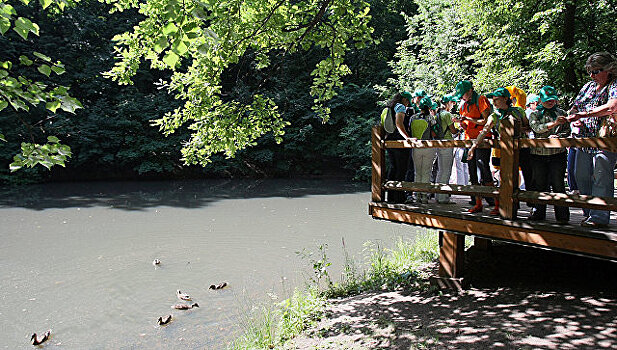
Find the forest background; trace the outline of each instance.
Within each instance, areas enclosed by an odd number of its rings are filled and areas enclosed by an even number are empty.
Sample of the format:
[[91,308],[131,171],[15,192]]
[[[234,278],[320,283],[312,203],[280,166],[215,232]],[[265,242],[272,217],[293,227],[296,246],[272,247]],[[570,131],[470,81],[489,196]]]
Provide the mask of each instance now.
[[[567,105],[588,79],[583,65],[589,54],[599,51],[617,52],[617,2],[613,0],[530,1],[444,0],[365,0],[371,11],[351,6],[349,12],[358,19],[356,31],[372,37],[363,45],[346,45],[354,38],[340,34],[337,51],[314,40],[300,50],[242,51],[237,58],[227,56],[217,92],[227,104],[245,100],[249,96],[264,96],[263,111],[276,110],[281,118],[268,116],[238,132],[262,130],[235,144],[224,137],[211,139],[195,148],[195,129],[178,122],[173,133],[161,133],[162,119],[186,106],[187,98],[169,93],[165,81],[174,81],[174,72],[191,70],[190,62],[181,61],[188,50],[179,38],[167,52],[157,70],[142,61],[133,62],[132,85],[120,85],[108,75],[127,61],[118,60],[118,34],[134,30],[147,17],[128,0],[122,11],[110,12],[119,2],[86,0],[78,3],[54,0],[59,9],[49,10],[50,0],[36,2],[0,0],[0,152],[0,181],[4,183],[82,179],[237,177],[263,177],[336,174],[363,181],[370,177],[370,128],[377,123],[380,106],[397,90],[422,88],[438,96],[451,92],[459,79],[471,79],[478,91],[487,92],[501,86],[516,85],[531,94],[544,85],[556,86]],[[65,166],[23,168],[11,173],[9,166],[25,151],[23,143],[54,147],[56,163],[62,163],[69,153]],[[333,57],[338,66],[323,76],[339,78],[345,85],[332,84],[334,93],[314,97],[315,73],[326,57]],[[26,91],[38,82],[55,88],[55,101],[43,98],[29,102],[27,110],[15,102],[22,93],[15,89],[16,81]],[[324,16],[315,15],[315,28],[332,26],[334,46],[340,29],[328,23],[328,11]],[[321,0],[316,3],[326,10],[343,0]],[[293,7],[314,6],[313,1],[288,1]],[[191,14],[208,23],[213,12]],[[262,0],[247,6],[261,3],[264,9],[275,2]],[[235,113],[241,116],[251,113],[250,107]],[[169,6],[176,0],[153,1]],[[215,42],[220,40],[214,31],[208,33]],[[200,39],[186,36],[186,43]],[[363,17],[368,20],[368,27],[362,25]],[[177,120],[191,119],[182,114]],[[201,46],[196,51],[210,50]]]

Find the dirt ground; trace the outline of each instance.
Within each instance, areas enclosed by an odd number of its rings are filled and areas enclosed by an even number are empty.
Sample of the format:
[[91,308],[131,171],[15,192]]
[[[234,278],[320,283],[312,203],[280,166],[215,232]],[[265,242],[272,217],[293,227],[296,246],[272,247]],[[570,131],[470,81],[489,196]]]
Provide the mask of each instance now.
[[[495,244],[488,252],[469,249],[466,255],[466,279],[471,285],[461,294],[450,291],[413,292],[401,291],[365,294],[334,301],[325,318],[319,325],[293,340],[287,348],[292,349],[617,349],[617,263],[508,244]],[[437,265],[433,264],[427,272],[436,274]]]

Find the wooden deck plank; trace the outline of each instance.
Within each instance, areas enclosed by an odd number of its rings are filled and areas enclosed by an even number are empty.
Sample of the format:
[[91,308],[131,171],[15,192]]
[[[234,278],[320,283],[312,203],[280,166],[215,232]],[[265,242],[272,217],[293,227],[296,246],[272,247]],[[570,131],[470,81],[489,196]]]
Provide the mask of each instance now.
[[602,230],[585,228],[574,225],[558,225],[547,222],[537,222],[507,220],[462,212],[459,206],[447,206],[449,210],[441,207],[379,203],[370,203],[369,208],[371,215],[375,218],[388,220],[442,230],[453,231],[470,235],[536,246],[570,252],[617,260],[617,233],[614,227]]

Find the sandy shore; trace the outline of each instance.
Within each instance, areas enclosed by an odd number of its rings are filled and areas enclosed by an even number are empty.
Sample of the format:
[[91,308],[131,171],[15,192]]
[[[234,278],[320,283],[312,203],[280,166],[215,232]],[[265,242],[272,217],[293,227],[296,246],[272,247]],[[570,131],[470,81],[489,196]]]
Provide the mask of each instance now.
[[[396,291],[365,294],[333,301],[325,319],[316,327],[307,331],[287,345],[289,349],[593,349],[617,349],[617,263],[580,257],[507,244],[497,244],[488,252],[469,250],[467,255],[466,276],[471,286],[460,295],[450,291],[434,291],[426,292]],[[436,273],[436,263],[428,267],[429,272]]]

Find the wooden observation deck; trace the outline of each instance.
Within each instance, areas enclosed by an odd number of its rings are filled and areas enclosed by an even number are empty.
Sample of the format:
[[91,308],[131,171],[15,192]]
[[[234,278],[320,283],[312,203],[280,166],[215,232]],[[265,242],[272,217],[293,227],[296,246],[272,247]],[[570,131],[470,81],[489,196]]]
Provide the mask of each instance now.
[[[501,148],[500,173],[500,187],[466,185],[430,184],[385,180],[385,148],[436,148],[471,147],[473,140],[435,141],[385,141],[383,127],[375,126],[372,131],[372,200],[369,204],[369,213],[373,218],[414,225],[438,230],[440,235],[439,278],[435,279],[442,287],[461,288],[464,269],[464,244],[466,235],[474,236],[474,244],[481,248],[489,248],[491,240],[497,240],[576,254],[617,261],[617,226],[600,229],[579,226],[583,218],[582,208],[588,208],[617,211],[617,199],[610,198],[519,190],[519,176],[518,157],[520,148],[537,147],[553,148],[568,147],[594,147],[617,152],[617,138],[583,138],[513,139],[513,126],[504,120],[499,140],[485,140],[480,148]],[[385,190],[451,194],[454,204],[392,204],[385,201]],[[468,213],[470,195],[499,198],[499,217],[489,215],[486,207],[483,213]],[[547,221],[537,222],[526,220],[527,214],[525,202],[547,204]],[[555,223],[552,210],[554,204],[571,207],[570,224],[564,225]],[[610,216],[613,223],[616,217]]]

